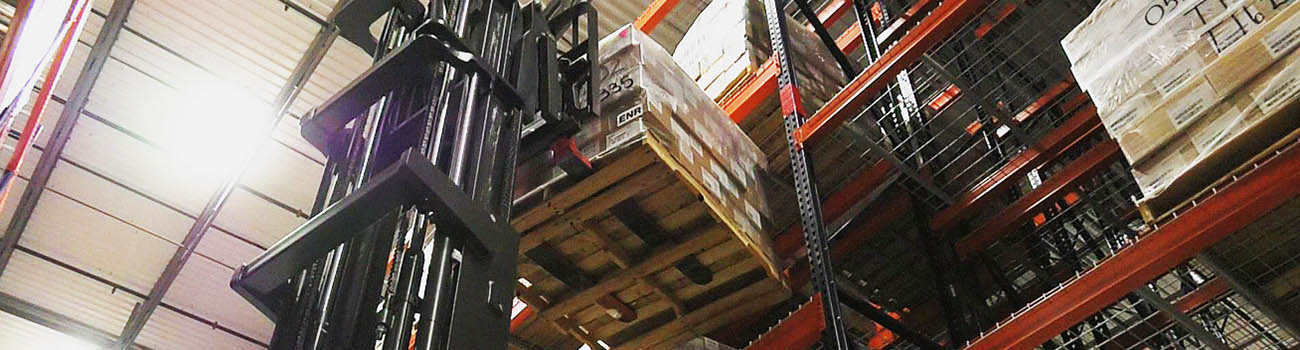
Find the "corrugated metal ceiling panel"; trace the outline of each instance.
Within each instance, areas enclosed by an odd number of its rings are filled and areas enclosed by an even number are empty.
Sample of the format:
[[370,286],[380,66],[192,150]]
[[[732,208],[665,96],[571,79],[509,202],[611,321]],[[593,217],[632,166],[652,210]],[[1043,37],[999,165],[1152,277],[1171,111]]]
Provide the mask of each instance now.
[[195,221],[190,217],[170,209],[156,202],[110,182],[81,168],[65,162],[58,165],[51,176],[48,188],[70,198],[75,198],[77,202],[94,208],[108,215],[130,223],[138,228],[162,237],[174,244],[183,241],[186,230]]
[[21,242],[23,246],[136,291],[148,291],[162,272],[164,266],[175,250],[175,245],[79,203],[54,191],[47,191],[37,204],[36,213],[29,224]]
[[112,287],[40,259],[24,252],[16,252],[4,274],[0,279],[0,291],[54,312],[74,318],[96,329],[115,335],[120,332],[134,305],[142,300]]
[[265,0],[239,0],[216,2],[200,0],[138,0],[128,21],[130,27],[222,79],[239,85],[266,102],[271,102],[319,27],[315,22],[281,5]]
[[232,194],[224,208],[216,218],[216,223],[223,228],[237,232],[259,245],[264,246],[269,246],[287,234],[306,220],[292,213],[256,197],[243,189],[237,189]]
[[0,311],[0,349],[47,349],[70,350],[94,350],[96,345],[32,322],[15,315]]
[[233,274],[233,270],[205,257],[196,257],[189,260],[164,299],[166,303],[191,312],[202,318],[224,325],[242,334],[264,341],[270,340],[273,325],[270,321],[229,287],[230,278]]
[[150,319],[137,339],[138,344],[156,349],[208,349],[219,350],[265,349],[261,346],[230,334],[166,308],[159,308]]
[[232,268],[250,261],[264,250],[244,240],[237,238],[229,233],[218,228],[210,228],[196,249],[197,254],[210,258],[219,263]]
[[160,151],[101,122],[90,118],[82,118],[73,132],[63,156],[108,177],[192,214],[198,213],[219,184],[220,178],[213,173],[211,165],[206,165],[198,160],[185,159]]
[[243,183],[256,191],[270,196],[303,212],[310,212],[316,193],[316,189],[324,166],[288,148],[276,145],[267,150],[258,152],[254,158],[248,173],[242,179]]

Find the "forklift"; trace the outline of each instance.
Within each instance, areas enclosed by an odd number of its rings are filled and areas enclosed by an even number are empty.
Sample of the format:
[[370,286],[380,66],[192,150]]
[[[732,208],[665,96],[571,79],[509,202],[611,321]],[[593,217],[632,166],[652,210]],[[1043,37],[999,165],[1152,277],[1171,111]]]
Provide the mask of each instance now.
[[[334,21],[340,36],[362,48],[375,58],[375,64],[302,119],[301,135],[328,158],[310,219],[251,261],[237,268],[229,285],[275,323],[270,349],[507,349],[520,234],[509,226],[517,165],[520,160],[546,156],[576,175],[591,169],[581,154],[563,154],[582,121],[597,115],[593,88],[598,55],[597,12],[586,0],[556,0],[545,6],[504,0],[345,0]],[[370,28],[382,24],[377,37]]]

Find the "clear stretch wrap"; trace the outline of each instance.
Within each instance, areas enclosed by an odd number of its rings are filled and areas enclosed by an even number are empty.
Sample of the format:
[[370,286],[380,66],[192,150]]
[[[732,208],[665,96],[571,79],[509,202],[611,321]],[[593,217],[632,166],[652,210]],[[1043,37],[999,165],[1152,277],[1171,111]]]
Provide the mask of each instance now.
[[1132,163],[1139,163],[1192,126],[1202,117],[1215,111],[1215,107],[1275,61],[1286,55],[1300,43],[1300,6],[1290,6],[1297,1],[1264,0],[1180,1],[1164,0],[1106,0],[1081,24],[1062,41],[1077,81],[1091,96],[1108,131],[1118,140],[1125,155]]
[[[683,69],[712,98],[720,100],[734,92],[743,80],[759,69],[771,55],[771,47],[764,6],[760,0],[713,0],[700,14],[684,35],[672,57]],[[796,68],[801,85],[806,107],[819,106],[832,96],[846,80],[842,72],[823,44],[807,26],[792,25],[788,30],[791,40],[792,51],[800,64]],[[800,23],[787,16],[789,23]]]
[[770,255],[771,251],[767,230],[773,226],[766,188],[763,184],[767,171],[762,152],[695,83],[676,63],[667,51],[643,33],[630,26],[625,26],[601,41],[601,63],[597,78],[602,115],[584,123],[582,131],[575,139],[584,154],[600,157],[626,147],[638,146],[647,137],[664,146],[673,159],[705,190],[703,194],[722,216],[731,218],[740,229]]
[[1186,131],[1177,135],[1164,147],[1156,151],[1149,158],[1134,164],[1133,175],[1146,199],[1168,195],[1180,198],[1193,192],[1222,175],[1283,136],[1300,126],[1300,118],[1296,117],[1297,101],[1300,96],[1300,55],[1294,52],[1277,61],[1245,84],[1236,92],[1211,108],[1201,119],[1188,127]]

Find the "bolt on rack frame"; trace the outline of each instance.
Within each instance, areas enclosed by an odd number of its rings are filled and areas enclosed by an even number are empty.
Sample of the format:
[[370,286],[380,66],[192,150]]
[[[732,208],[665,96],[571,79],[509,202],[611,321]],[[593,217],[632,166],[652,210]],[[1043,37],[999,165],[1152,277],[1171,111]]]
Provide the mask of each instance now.
[[[577,119],[593,115],[592,81],[598,42],[577,32],[595,33],[595,10],[584,1],[557,1],[544,9],[536,4],[522,7],[514,0],[431,1],[428,6],[412,0],[350,1],[337,17],[340,35],[368,50],[377,59],[373,66],[302,120],[302,135],[328,157],[311,219],[250,262],[238,268],[230,286],[276,322],[271,349],[506,349],[519,235],[509,227],[516,159],[536,152],[576,131]],[[379,39],[369,35],[368,26],[382,17],[385,23]],[[571,33],[569,49],[556,49],[557,37]]]

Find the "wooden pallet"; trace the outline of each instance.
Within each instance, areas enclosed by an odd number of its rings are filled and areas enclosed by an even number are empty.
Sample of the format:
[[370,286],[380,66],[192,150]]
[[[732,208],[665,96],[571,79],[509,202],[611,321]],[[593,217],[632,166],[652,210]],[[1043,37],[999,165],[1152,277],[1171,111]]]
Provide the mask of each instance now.
[[[519,285],[521,299],[539,312],[515,334],[544,348],[575,348],[581,343],[593,344],[600,340],[619,349],[666,349],[787,299],[790,293],[779,273],[781,267],[766,236],[743,232],[727,213],[732,213],[702,194],[703,189],[652,135],[598,162],[598,171],[569,188],[554,193],[539,204],[518,214],[511,223],[521,234],[519,276],[531,286]],[[609,213],[609,209],[623,201],[632,201],[673,239],[656,247],[647,247],[623,222]],[[543,245],[551,247],[595,284],[585,288],[570,287],[523,253]],[[704,285],[693,284],[672,265],[691,254],[713,272],[713,281]],[[612,294],[635,310],[638,317],[630,322],[618,322],[596,303],[596,298]]]

